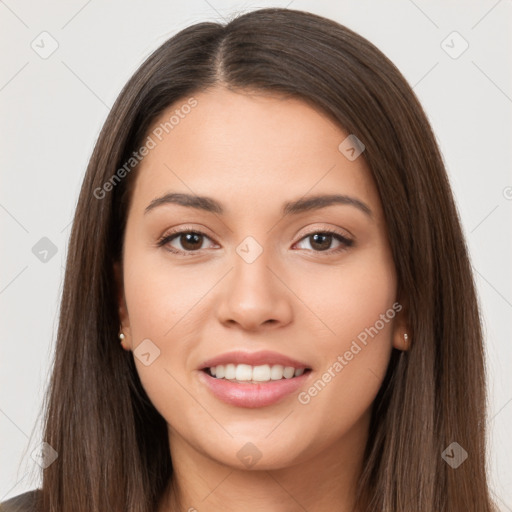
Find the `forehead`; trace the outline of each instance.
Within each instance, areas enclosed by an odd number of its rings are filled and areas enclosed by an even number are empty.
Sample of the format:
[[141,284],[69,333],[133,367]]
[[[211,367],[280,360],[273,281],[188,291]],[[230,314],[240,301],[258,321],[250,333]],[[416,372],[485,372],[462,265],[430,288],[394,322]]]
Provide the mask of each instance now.
[[228,198],[227,214],[236,212],[237,207],[268,207],[273,200],[280,206],[284,199],[296,198],[311,193],[348,193],[358,195],[373,206],[374,211],[379,212],[379,199],[370,173],[362,156],[350,162],[338,147],[349,135],[322,112],[299,99],[249,93],[233,92],[223,88],[217,88],[192,95],[194,102],[187,97],[178,101],[167,109],[153,125],[148,134],[154,146],[144,158],[138,169],[133,201],[148,203],[158,195],[173,191]]

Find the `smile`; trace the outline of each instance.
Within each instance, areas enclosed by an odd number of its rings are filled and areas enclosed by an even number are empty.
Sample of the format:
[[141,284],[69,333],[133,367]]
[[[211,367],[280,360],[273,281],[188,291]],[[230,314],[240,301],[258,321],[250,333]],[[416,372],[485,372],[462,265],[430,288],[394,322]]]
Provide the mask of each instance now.
[[203,370],[216,379],[223,379],[236,382],[249,383],[255,383],[275,381],[297,377],[301,376],[305,372],[309,371],[309,368],[302,367],[298,368],[291,366],[285,366],[277,364],[273,365],[266,364],[255,366],[247,364],[238,364],[231,363],[224,365],[219,365],[210,367]]

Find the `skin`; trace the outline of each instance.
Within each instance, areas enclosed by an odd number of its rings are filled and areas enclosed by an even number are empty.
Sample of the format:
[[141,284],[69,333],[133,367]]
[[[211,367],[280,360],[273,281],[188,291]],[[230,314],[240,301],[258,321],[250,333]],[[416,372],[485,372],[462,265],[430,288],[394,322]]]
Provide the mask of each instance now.
[[[128,215],[122,266],[116,267],[125,350],[134,350],[146,338],[157,346],[161,354],[147,367],[135,356],[137,372],[152,403],[168,423],[170,450],[176,475],[158,510],[175,510],[178,497],[184,510],[233,511],[352,511],[368,433],[370,409],[384,377],[392,347],[404,350],[405,308],[383,327],[308,404],[299,403],[296,392],[272,406],[250,409],[221,403],[198,379],[198,368],[204,360],[234,349],[250,351],[273,350],[308,363],[312,370],[301,391],[308,390],[366,328],[372,326],[396,301],[397,282],[379,196],[363,157],[350,161],[337,148],[348,134],[321,112],[299,100],[246,92],[235,92],[219,87],[194,95],[198,103],[141,162]],[[340,193],[359,199],[371,209],[371,217],[352,205],[335,205],[283,217],[281,204],[307,195]],[[160,205],[145,213],[150,202],[171,191],[209,196],[222,203],[226,211],[221,215],[173,204]],[[171,249],[191,251],[186,238],[177,236],[164,247],[156,243],[173,228],[204,232],[192,255],[172,254]],[[235,250],[247,236],[252,236],[264,250],[254,262],[248,264]],[[236,454],[249,441],[263,454],[257,464],[247,469]],[[324,242],[325,249],[309,235],[331,228],[354,241],[346,247],[334,237]],[[186,99],[171,106],[155,124],[167,119]]]

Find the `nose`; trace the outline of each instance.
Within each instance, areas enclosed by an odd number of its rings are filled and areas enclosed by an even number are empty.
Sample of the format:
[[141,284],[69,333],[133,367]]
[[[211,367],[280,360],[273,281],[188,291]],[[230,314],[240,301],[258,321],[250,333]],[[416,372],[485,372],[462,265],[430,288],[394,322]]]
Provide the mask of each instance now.
[[283,326],[291,322],[293,315],[292,302],[293,294],[287,287],[284,272],[275,261],[271,261],[269,251],[264,250],[256,260],[249,262],[235,253],[233,259],[233,268],[223,281],[217,308],[217,314],[219,321],[228,327],[238,326],[248,331],[256,331],[262,329],[275,329]]

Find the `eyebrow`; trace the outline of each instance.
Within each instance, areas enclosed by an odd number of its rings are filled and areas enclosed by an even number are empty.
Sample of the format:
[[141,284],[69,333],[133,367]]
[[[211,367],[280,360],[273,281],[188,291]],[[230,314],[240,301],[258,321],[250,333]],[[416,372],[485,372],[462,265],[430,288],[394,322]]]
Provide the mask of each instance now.
[[[282,209],[282,215],[297,214],[307,211],[316,210],[336,204],[347,205],[355,207],[371,218],[373,214],[371,210],[367,204],[356,198],[350,196],[337,194],[326,194],[303,197],[294,201],[284,202]],[[223,215],[225,211],[221,203],[214,199],[206,196],[200,196],[183,193],[168,193],[155,199],[146,207],[145,212],[146,213],[162,205],[173,204],[194,208],[208,212]]]

